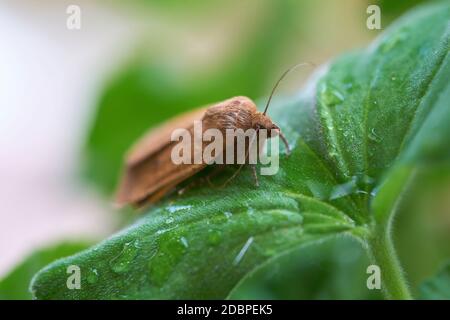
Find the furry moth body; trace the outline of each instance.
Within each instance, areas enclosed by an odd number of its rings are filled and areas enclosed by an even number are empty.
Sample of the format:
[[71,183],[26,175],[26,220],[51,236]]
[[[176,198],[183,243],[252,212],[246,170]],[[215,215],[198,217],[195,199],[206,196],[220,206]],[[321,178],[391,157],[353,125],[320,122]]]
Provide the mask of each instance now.
[[[289,153],[289,148],[286,140],[277,125],[266,115],[267,107],[264,113],[258,111],[254,102],[247,97],[239,96],[221,102],[208,107],[195,110],[177,117],[150,131],[132,148],[127,157],[123,176],[117,194],[117,201],[120,205],[129,204],[137,206],[154,203],[179,184],[206,167],[207,163],[203,162],[198,164],[174,164],[171,158],[172,148],[179,142],[171,140],[171,134],[175,129],[184,128],[193,133],[194,121],[198,120],[202,121],[202,128],[203,132],[209,129],[218,129],[225,135],[227,129],[243,129],[241,130],[253,129],[257,132],[261,129],[266,129],[269,133],[268,138],[271,138],[270,132],[274,132],[281,137]],[[223,154],[228,150],[224,143]],[[203,141],[203,147],[211,143]]]

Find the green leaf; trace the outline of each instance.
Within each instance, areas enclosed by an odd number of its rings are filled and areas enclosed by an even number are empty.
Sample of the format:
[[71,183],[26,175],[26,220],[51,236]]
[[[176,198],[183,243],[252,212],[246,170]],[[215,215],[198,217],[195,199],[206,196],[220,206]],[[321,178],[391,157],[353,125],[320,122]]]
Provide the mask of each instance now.
[[32,294],[29,290],[29,285],[34,274],[48,264],[58,259],[72,255],[87,248],[92,245],[91,243],[71,242],[66,242],[51,247],[38,250],[26,258],[9,273],[4,278],[0,280],[0,300],[27,300],[32,298]]
[[420,292],[420,298],[428,300],[450,300],[450,263],[447,263],[435,276],[425,281],[419,288]]
[[[410,298],[390,236],[393,215],[403,192],[417,165],[447,160],[450,140],[445,123],[450,122],[450,110],[445,107],[449,97],[449,30],[450,6],[447,1],[418,8],[402,18],[366,50],[345,55],[320,71],[299,96],[275,103],[268,112],[284,131],[294,150],[289,157],[281,155],[279,172],[273,176],[261,176],[259,189],[254,187],[251,175],[246,169],[226,189],[195,188],[181,196],[173,195],[152,209],[135,224],[87,251],[54,263],[37,274],[32,285],[36,298],[44,299],[224,298],[247,275],[270,260],[299,248],[337,237],[348,236],[356,238],[368,249],[373,262],[383,269],[383,290],[389,298]],[[81,290],[68,290],[66,268],[74,264],[80,266],[83,276]],[[99,272],[95,282],[88,280],[91,269]],[[218,180],[224,179],[234,171],[230,167]]]
[[378,299],[382,297],[380,290],[368,290],[366,284],[367,276],[366,269],[370,264],[363,248],[357,242],[350,238],[339,238],[332,241],[323,242],[297,250],[276,260],[271,261],[244,279],[240,285],[231,292],[229,299],[282,299],[286,300],[301,299]]

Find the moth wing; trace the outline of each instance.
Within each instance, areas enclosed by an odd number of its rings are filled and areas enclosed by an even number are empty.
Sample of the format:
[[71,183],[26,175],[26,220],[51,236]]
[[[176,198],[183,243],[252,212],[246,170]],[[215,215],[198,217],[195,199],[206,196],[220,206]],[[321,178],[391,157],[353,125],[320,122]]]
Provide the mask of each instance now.
[[[116,201],[120,206],[128,203],[137,204],[157,193],[161,193],[162,189],[166,189],[169,185],[173,187],[174,182],[177,184],[204,168],[207,164],[174,164],[171,158],[172,148],[179,142],[175,141],[171,141],[171,135],[174,130],[182,128],[189,130],[193,137],[193,123],[197,120],[201,120],[205,112],[206,108],[200,108],[176,117],[160,126],[150,130],[132,147],[126,158],[126,166],[120,182],[116,196]],[[155,197],[153,202],[157,201],[160,197]]]
[[189,129],[195,121],[201,120],[207,109],[207,107],[202,107],[175,117],[159,126],[151,129],[136,143],[131,148],[126,157],[126,165],[134,165],[144,160],[157,152],[167,144],[171,143],[170,138],[172,133],[175,129],[182,128]]
[[155,203],[174,188],[180,183],[196,173],[201,170],[205,166],[197,166],[199,167],[191,168],[188,170],[182,170],[178,172],[178,177],[174,178],[166,184],[161,186],[161,188],[152,193],[142,200],[136,203],[140,207],[149,204]]

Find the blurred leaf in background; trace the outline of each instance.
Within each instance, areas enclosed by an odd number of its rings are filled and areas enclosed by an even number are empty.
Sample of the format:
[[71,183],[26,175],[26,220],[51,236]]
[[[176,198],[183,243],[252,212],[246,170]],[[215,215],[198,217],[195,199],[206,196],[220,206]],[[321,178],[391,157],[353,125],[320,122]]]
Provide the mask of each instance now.
[[423,166],[418,173],[414,183],[405,196],[396,218],[395,238],[401,260],[408,275],[408,279],[413,289],[417,288],[426,279],[434,275],[439,268],[450,256],[450,167],[448,163],[429,166]]
[[450,300],[450,260],[442,267],[438,274],[433,277],[426,280],[420,287],[420,298],[428,300]]

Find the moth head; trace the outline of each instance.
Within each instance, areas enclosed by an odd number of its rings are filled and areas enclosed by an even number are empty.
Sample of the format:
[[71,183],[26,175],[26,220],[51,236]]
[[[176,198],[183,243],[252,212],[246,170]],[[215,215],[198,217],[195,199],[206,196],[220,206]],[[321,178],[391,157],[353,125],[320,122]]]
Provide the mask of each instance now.
[[275,124],[273,122],[269,117],[262,113],[258,112],[254,116],[252,123],[252,127],[257,131],[263,129],[267,130],[267,135],[268,137],[272,137],[278,135],[280,131],[280,128]]

